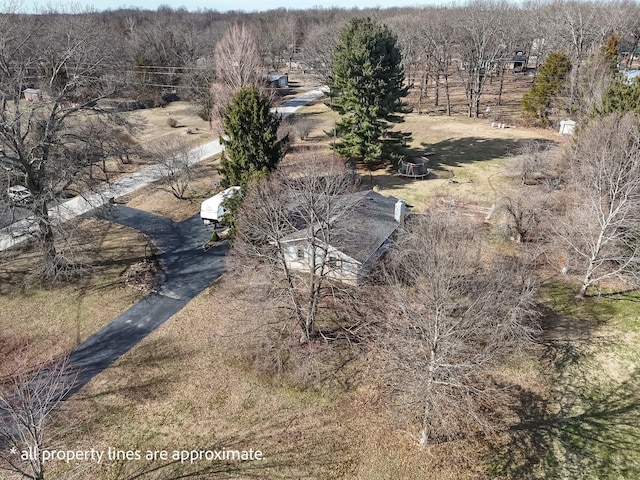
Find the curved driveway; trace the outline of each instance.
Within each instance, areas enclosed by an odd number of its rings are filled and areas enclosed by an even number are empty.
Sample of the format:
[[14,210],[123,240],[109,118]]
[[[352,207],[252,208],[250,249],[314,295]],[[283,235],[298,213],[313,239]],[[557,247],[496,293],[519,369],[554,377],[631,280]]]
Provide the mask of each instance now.
[[[158,248],[163,275],[155,290],[75,348],[70,354],[70,359],[73,375],[77,375],[73,388],[66,396],[76,392],[155,329],[180,310],[193,298],[219,277],[224,272],[224,258],[228,249],[226,242],[204,252],[202,245],[210,239],[211,232],[204,227],[198,213],[186,221],[178,223],[154,214],[124,206],[118,206],[117,213],[107,219],[138,230],[150,238]],[[80,215],[90,215],[95,208],[105,203],[108,198],[118,198],[153,182],[159,179],[158,166],[152,166],[105,187],[99,192],[70,200],[50,214],[58,221],[63,222]],[[28,238],[29,219],[27,218],[0,229],[0,251],[9,248]],[[303,106],[324,95],[326,87],[300,94],[286,102],[275,110],[284,117],[291,115]],[[221,151],[222,147],[218,141],[214,141],[190,151],[190,163],[197,163]]]
[[139,230],[150,238],[158,248],[163,276],[155,290],[78,346],[70,353],[70,364],[77,377],[72,393],[78,390],[187,304],[192,299],[215,281],[224,272],[224,257],[228,249],[226,242],[204,252],[202,245],[210,239],[211,231],[205,228],[198,214],[185,221],[178,223],[161,216],[124,206],[118,206],[117,213],[106,219]]

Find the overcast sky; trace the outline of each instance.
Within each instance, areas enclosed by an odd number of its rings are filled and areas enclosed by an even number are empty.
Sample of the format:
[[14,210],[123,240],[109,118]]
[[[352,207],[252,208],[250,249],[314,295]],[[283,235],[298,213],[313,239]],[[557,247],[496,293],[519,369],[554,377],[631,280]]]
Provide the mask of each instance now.
[[[230,10],[261,11],[280,8],[297,9],[305,9],[313,7],[331,8],[329,7],[351,8],[355,7],[362,8],[378,7],[382,8],[439,4],[448,3],[443,0],[425,0],[421,1],[409,0],[330,0],[326,1],[312,0],[177,0],[124,0],[120,3],[120,0],[77,0],[72,3],[84,6],[91,6],[98,10],[125,8],[135,8],[155,10],[161,5],[167,5],[175,9],[183,7],[191,11],[202,9],[216,10],[223,12]],[[55,6],[56,2],[41,2],[37,2],[43,5],[48,3]],[[67,3],[63,1],[61,5]]]

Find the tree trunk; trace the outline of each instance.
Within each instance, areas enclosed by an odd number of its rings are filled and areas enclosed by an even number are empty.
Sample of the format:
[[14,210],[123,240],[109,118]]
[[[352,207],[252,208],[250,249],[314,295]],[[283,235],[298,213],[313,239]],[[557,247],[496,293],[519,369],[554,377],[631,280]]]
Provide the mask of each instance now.
[[[430,358],[428,368],[428,376],[424,394],[427,400],[424,406],[419,443],[421,447],[426,446],[433,436],[432,407],[432,400],[433,392],[435,376],[436,354],[436,347],[432,346],[430,350]],[[436,323],[436,332],[437,328],[438,323]]]
[[55,237],[46,202],[42,201],[35,204],[34,212],[38,233],[37,233],[43,260],[44,278],[55,278],[59,272],[60,266],[57,251],[55,245]]
[[[305,326],[305,321],[300,303],[295,293],[295,287],[294,280],[286,263],[286,259],[282,255],[282,265],[285,273],[288,289],[288,291],[293,303],[296,320],[302,331],[301,342],[304,340],[308,341],[309,337],[305,335],[306,331]],[[279,251],[282,252],[282,245],[278,244]]]
[[451,116],[451,105],[450,92],[448,78],[448,74],[445,73],[444,76],[445,83],[444,85],[445,89],[446,105],[446,112],[447,116]]
[[424,79],[424,93],[425,99],[428,99],[428,91],[429,73],[427,72],[425,72]]
[[422,114],[422,107],[423,99],[425,95],[425,83],[426,71],[425,73],[422,77],[420,83],[419,91],[418,108],[418,114]]
[[579,294],[580,297],[585,297],[587,290],[591,285],[592,281],[593,273],[595,269],[595,264],[597,260],[603,245],[604,239],[605,229],[608,224],[606,221],[604,228],[601,228],[596,244],[593,249],[582,284]]
[[640,37],[636,36],[634,39],[634,42],[633,47],[630,52],[629,56],[627,59],[626,65],[626,69],[630,68],[633,62],[636,50],[637,50],[640,38]]
[[440,84],[439,79],[440,75],[439,71],[435,76],[435,100],[434,98],[435,106],[438,107],[439,105],[439,100]]
[[497,104],[500,106],[502,105],[503,84],[504,84],[504,73],[505,69],[503,67],[501,70],[499,87],[498,100]]

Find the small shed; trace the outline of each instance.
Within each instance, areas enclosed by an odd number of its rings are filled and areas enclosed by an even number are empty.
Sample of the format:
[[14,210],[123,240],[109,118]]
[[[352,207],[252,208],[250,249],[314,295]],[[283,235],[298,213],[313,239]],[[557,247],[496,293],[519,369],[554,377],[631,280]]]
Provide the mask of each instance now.
[[34,101],[43,101],[47,102],[51,100],[50,96],[46,93],[45,93],[40,89],[28,88],[23,91],[23,95],[25,100],[33,102]]
[[284,88],[288,87],[288,75],[284,74],[267,74],[266,78],[269,84],[273,88]]
[[42,93],[40,89],[39,89],[28,88],[23,91],[23,93],[25,100],[30,101],[36,101],[41,99],[42,95]]
[[560,126],[559,133],[563,135],[573,135],[575,128],[577,124],[575,121],[568,119],[567,120],[563,120],[560,122]]

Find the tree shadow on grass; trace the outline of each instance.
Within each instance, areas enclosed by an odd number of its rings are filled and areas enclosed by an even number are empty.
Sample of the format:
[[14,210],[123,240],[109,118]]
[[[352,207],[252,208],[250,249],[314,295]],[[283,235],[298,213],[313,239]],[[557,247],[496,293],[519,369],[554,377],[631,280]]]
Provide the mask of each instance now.
[[430,161],[427,167],[432,168],[458,167],[467,164],[491,160],[507,156],[509,154],[516,151],[524,142],[537,140],[533,138],[510,139],[500,138],[466,137],[446,140],[432,144],[422,143],[421,149],[413,151],[416,155],[420,155],[426,151],[433,152],[433,155],[429,156]]
[[599,479],[604,478],[635,479],[640,477],[640,454],[637,447],[640,442],[640,372],[636,369],[629,379],[615,386],[607,388],[600,385],[590,385],[566,391],[555,401],[559,408],[557,412],[550,414],[549,401],[524,390],[520,392],[522,422],[511,433],[508,443],[498,448],[490,464],[490,472],[496,477],[519,478],[544,478]]
[[579,300],[575,298],[575,285],[565,282],[553,282],[544,286],[543,297],[547,299],[543,308],[541,344],[545,350],[543,359],[549,373],[550,386],[546,393],[537,393],[521,388],[518,392],[514,412],[519,416],[519,423],[511,429],[508,436],[496,442],[488,464],[490,473],[495,477],[521,479],[575,479],[599,479],[603,478],[630,479],[640,478],[640,381],[640,367],[623,365],[616,361],[621,347],[608,329],[601,330],[611,319],[616,320],[621,314],[620,306],[611,299],[590,298]]
[[602,478],[633,479],[640,477],[640,452],[637,447],[640,442],[640,369],[636,368],[630,372],[622,372],[621,380],[616,380],[602,368],[602,361],[593,351],[611,352],[616,350],[615,340],[599,331],[604,322],[611,317],[611,305],[592,299],[577,301],[569,284],[547,285],[550,306],[543,309],[543,332],[540,341],[545,350],[544,360],[550,371],[551,390],[543,395],[521,388],[518,392],[515,411],[521,421],[509,432],[509,440],[495,446],[488,468],[493,477],[520,478],[565,478],[598,479]]
[[[417,182],[427,182],[431,179],[442,179],[455,178],[455,174],[451,167],[459,167],[479,163],[504,157],[517,150],[523,142],[534,140],[530,138],[516,139],[471,137],[466,137],[446,140],[432,144],[422,143],[420,148],[408,149],[406,155],[420,157],[426,152],[431,152],[426,165],[430,172],[428,177],[421,179],[413,179],[397,175],[397,166],[387,164],[381,165],[376,169],[377,175],[383,172],[385,176],[384,183],[384,189],[401,189],[410,184]],[[376,182],[376,177],[372,176],[374,172],[367,172],[362,175],[362,184],[371,188]]]
[[[176,349],[168,341],[161,337],[148,339],[137,346],[124,363],[114,368],[124,373],[117,383],[106,385],[96,393],[88,395],[76,385],[72,392],[78,391],[77,397],[78,401],[90,401],[96,398],[112,395],[124,399],[128,402],[140,402],[158,400],[168,393],[175,383],[178,382],[178,378],[170,368],[163,368],[163,365],[179,364],[188,359],[188,354]],[[104,370],[110,370],[114,367],[109,364]],[[82,369],[78,373],[82,376]]]
[[[292,424],[296,420],[284,419],[254,427],[252,431],[236,434],[224,434],[216,437],[212,443],[204,446],[184,446],[185,449],[220,451],[260,450],[263,456],[263,460],[228,461],[197,459],[192,463],[188,460],[184,462],[176,460],[148,464],[133,471],[123,472],[115,478],[119,480],[130,480],[158,478],[165,480],[175,480],[187,478],[237,478],[256,479],[277,478],[288,479],[311,478],[340,478],[337,472],[341,467],[336,459],[348,449],[347,444],[315,442],[309,437],[303,436]],[[318,421],[318,428],[323,429],[328,426]]]

